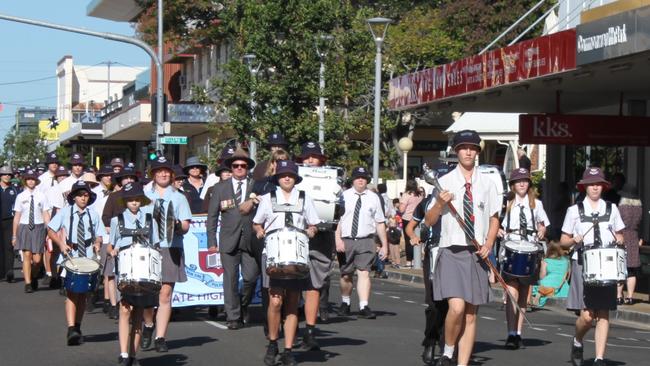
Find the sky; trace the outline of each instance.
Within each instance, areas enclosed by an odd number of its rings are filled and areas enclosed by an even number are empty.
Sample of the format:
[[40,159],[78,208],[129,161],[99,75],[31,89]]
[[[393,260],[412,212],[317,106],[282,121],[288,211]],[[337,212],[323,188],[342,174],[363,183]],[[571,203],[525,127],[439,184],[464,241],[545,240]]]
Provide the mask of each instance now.
[[[106,61],[119,62],[118,66],[149,67],[150,59],[146,53],[136,46],[89,36],[3,20],[0,20],[0,102],[3,106],[0,116],[0,147],[5,135],[15,123],[15,111],[20,107],[56,107],[56,64],[64,55],[72,55],[75,65],[96,65]],[[0,0],[0,14],[26,18],[102,32],[108,32],[134,36],[134,28],[128,23],[117,22],[86,16],[86,9],[91,0]],[[22,82],[42,78],[46,79],[33,82]],[[20,82],[9,86],[2,84]]]

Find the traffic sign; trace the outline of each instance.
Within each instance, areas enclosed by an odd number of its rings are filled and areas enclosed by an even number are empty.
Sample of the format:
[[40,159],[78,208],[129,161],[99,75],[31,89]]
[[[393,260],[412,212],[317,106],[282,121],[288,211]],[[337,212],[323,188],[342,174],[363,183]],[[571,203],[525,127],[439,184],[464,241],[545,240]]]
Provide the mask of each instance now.
[[160,143],[163,144],[171,144],[186,145],[187,143],[187,136],[163,136],[165,137],[160,137]]

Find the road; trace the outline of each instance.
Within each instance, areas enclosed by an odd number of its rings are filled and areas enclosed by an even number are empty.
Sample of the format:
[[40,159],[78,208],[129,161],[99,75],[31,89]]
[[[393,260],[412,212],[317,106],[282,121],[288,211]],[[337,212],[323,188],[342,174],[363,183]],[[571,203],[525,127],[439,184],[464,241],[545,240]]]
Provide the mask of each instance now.
[[[83,366],[92,365],[116,365],[118,352],[117,335],[117,321],[107,319],[99,308],[86,315],[82,328],[87,343],[77,347],[65,346],[66,329],[63,310],[63,298],[54,290],[42,290],[32,294],[23,294],[23,281],[12,284],[0,281],[0,366],[49,365]],[[421,338],[424,321],[423,288],[384,280],[374,280],[370,306],[378,315],[377,320],[332,317],[331,322],[319,326],[322,352],[295,352],[300,365],[420,365]],[[148,351],[138,354],[141,365],[262,365],[266,342],[259,323],[241,330],[233,331],[225,329],[223,318],[210,320],[205,309],[182,309],[171,324],[168,336],[169,353],[164,354]],[[480,308],[479,328],[472,365],[559,365],[570,364],[568,358],[575,317],[571,313],[546,310],[536,311],[529,315],[534,327],[524,331],[525,350],[511,351],[503,349],[505,330],[504,313],[495,302]],[[646,363],[650,348],[650,328],[616,324],[611,329],[607,357],[611,365],[638,365]],[[593,341],[586,341],[585,358],[593,357]],[[331,300],[338,299],[338,286],[333,286]],[[253,321],[260,319],[259,308],[253,311]],[[357,309],[357,299],[353,297],[353,316]]]

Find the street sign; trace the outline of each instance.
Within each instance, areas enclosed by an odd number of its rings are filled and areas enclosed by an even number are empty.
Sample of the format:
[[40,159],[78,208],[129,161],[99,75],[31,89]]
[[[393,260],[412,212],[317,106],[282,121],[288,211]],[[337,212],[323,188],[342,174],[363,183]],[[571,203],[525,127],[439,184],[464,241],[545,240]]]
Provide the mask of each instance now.
[[169,144],[186,145],[187,143],[187,136],[163,136],[165,137],[160,137],[160,143],[163,144]]

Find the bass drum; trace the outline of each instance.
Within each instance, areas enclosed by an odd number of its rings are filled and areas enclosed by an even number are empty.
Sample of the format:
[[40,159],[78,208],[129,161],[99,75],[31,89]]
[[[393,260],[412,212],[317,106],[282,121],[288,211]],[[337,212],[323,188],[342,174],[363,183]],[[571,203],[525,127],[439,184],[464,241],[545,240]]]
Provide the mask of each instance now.
[[317,167],[299,166],[299,174],[303,179],[301,183],[296,186],[296,188],[306,192],[313,201],[316,210],[319,217],[324,222],[318,225],[320,230],[332,231],[336,229],[340,214],[339,202],[341,193],[340,177],[342,177],[342,168],[329,166]]

